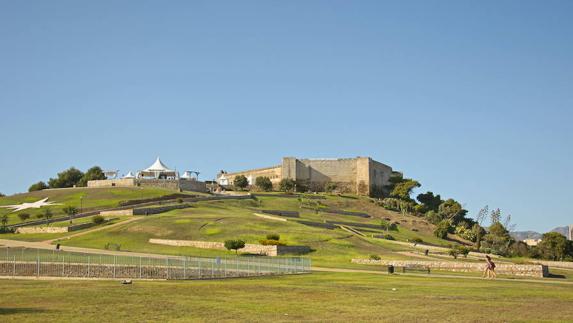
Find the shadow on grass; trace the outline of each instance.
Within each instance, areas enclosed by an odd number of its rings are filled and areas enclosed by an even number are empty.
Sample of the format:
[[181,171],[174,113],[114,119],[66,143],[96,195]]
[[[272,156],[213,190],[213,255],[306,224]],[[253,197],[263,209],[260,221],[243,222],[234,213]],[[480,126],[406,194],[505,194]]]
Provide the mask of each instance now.
[[33,314],[49,312],[47,310],[38,308],[1,308],[0,306],[0,315],[4,315],[23,314]]
[[548,278],[554,278],[565,279],[568,278],[564,275],[560,274],[555,274],[549,273],[547,277]]

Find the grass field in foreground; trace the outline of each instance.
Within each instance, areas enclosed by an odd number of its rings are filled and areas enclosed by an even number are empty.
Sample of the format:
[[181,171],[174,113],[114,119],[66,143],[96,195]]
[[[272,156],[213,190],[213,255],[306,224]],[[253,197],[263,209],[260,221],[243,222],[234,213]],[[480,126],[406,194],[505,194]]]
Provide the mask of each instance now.
[[573,315],[569,309],[573,307],[573,289],[571,285],[442,278],[435,278],[339,273],[316,273],[307,275],[206,281],[135,281],[133,285],[122,285],[115,281],[68,281],[3,280],[0,292],[0,320],[4,322],[57,321],[115,322],[122,321],[299,321],[304,320],[349,322],[354,321],[477,321],[481,322],[514,321],[573,321]]

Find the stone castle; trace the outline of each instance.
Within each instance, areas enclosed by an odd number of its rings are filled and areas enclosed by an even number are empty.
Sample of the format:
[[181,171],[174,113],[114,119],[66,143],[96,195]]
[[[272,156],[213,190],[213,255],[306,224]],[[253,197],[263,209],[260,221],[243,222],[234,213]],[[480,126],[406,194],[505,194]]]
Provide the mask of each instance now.
[[354,193],[362,195],[380,196],[388,183],[393,171],[391,167],[367,157],[324,159],[299,159],[292,157],[284,157],[280,165],[237,172],[229,173],[223,171],[217,175],[217,183],[222,186],[231,186],[236,176],[244,175],[252,186],[255,182],[256,177],[268,177],[275,187],[283,179],[293,179],[299,185],[313,191],[324,191],[327,184],[331,183],[336,186],[336,190],[342,193]]

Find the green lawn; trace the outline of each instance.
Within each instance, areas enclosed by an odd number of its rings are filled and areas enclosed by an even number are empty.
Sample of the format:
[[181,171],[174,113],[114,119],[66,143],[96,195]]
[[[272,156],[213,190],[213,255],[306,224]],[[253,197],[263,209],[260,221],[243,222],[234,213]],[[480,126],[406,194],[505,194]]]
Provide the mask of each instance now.
[[[117,207],[119,202],[136,199],[142,199],[162,196],[177,193],[173,191],[157,188],[118,188],[76,188],[52,190],[46,190],[0,197],[0,205],[5,205],[20,204],[26,202],[34,202],[47,197],[49,202],[53,202],[63,204],[50,207],[54,217],[66,216],[61,210],[68,205],[80,208],[80,198],[82,198],[82,206],[84,211],[104,208]],[[23,211],[13,213],[8,209],[0,208],[0,216],[6,214],[10,215],[8,225],[22,222],[17,215],[19,213],[28,213],[32,217],[27,221],[36,220],[38,215],[42,213],[45,208],[39,209],[30,209]]]
[[0,320],[4,322],[39,322],[74,321],[95,322],[152,321],[156,322],[221,321],[325,321],[349,322],[370,321],[486,322],[515,321],[528,322],[573,320],[573,287],[570,285],[464,279],[415,277],[399,275],[394,276],[347,273],[313,273],[308,275],[203,281],[135,281],[133,285],[122,285],[117,281],[83,281],[65,280],[47,281],[25,280],[3,280],[0,292]]

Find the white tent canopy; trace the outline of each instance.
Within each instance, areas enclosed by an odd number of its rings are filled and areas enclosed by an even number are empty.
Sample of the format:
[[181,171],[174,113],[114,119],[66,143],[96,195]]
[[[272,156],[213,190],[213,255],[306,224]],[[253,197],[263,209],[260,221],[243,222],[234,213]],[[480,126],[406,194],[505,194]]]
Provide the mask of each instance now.
[[140,175],[144,177],[165,178],[178,178],[178,174],[176,170],[173,170],[169,168],[161,161],[159,157],[157,157],[156,161],[149,167],[139,172]]
[[135,178],[135,176],[130,170],[127,175],[123,176],[124,179],[128,179]]

